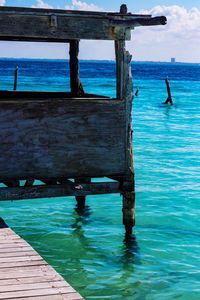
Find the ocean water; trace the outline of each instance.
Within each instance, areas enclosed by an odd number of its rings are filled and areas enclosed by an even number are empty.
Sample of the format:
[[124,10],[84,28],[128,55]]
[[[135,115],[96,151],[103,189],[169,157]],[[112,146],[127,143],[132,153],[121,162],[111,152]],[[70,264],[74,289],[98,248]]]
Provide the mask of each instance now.
[[[7,202],[0,203],[0,216],[19,234],[24,238],[74,287],[87,299],[166,300],[176,299],[185,300],[200,300],[200,138],[200,65],[194,64],[133,63],[134,84],[139,90],[139,96],[134,98],[133,115],[134,139],[134,159],[136,179],[136,196],[137,200],[136,211],[137,223],[131,240],[125,240],[121,212],[121,197],[116,195],[91,196],[87,198],[87,208],[83,216],[77,213],[74,197]],[[4,90],[13,88],[13,73],[15,66],[19,66],[18,90],[42,90],[61,91],[69,89],[69,67],[67,61],[23,60],[0,60],[0,89]],[[81,61],[81,77],[86,91],[115,97],[115,66],[113,62],[101,62]],[[167,99],[164,79],[168,76],[170,82],[174,104],[171,108],[160,105]]]

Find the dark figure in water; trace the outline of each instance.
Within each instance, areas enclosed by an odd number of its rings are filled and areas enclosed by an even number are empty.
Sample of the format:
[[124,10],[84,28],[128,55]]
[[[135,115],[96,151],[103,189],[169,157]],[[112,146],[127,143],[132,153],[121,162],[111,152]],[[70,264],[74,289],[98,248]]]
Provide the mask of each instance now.
[[138,87],[135,93],[135,96],[138,96],[139,92],[139,91]]
[[170,104],[168,105],[173,105],[173,100],[172,99],[170,87],[168,79],[165,79],[166,84],[167,88],[168,96],[167,100],[163,103],[167,105]]

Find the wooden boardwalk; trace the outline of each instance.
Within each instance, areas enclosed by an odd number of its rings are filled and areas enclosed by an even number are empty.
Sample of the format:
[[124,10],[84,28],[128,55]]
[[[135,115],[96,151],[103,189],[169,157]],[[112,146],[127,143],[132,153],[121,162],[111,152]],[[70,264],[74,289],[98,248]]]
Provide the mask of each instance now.
[[0,220],[0,299],[21,300],[78,300],[83,299],[52,267],[48,265],[40,255],[25,241],[9,228],[8,228],[1,218]]

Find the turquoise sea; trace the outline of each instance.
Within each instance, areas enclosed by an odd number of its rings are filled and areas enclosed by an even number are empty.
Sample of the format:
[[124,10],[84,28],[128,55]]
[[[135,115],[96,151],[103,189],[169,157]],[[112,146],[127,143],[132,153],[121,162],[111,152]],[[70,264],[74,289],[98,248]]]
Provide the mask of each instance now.
[[[87,198],[87,209],[83,215],[78,214],[74,197],[8,202],[0,202],[0,216],[20,235],[24,238],[76,289],[87,299],[152,300],[200,300],[200,133],[200,64],[133,63],[134,84],[139,90],[139,96],[135,97],[133,109],[134,144],[134,159],[136,178],[137,222],[132,239],[127,241],[124,237],[124,229],[122,225],[121,198],[117,195],[92,196]],[[14,66],[19,65],[18,90],[41,90],[62,91],[69,88],[69,67],[67,61],[31,60],[0,60],[0,90],[12,89]],[[86,91],[111,96],[115,96],[115,66],[113,62],[81,61],[81,77]],[[164,79],[168,76],[175,105],[168,107],[160,105],[167,99]]]

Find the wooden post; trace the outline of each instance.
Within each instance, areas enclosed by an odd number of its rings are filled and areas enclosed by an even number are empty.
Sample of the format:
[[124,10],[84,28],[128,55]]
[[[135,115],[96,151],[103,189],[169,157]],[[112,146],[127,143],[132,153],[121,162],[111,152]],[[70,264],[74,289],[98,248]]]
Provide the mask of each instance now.
[[126,4],[122,4],[120,7],[120,13],[123,14],[127,14],[128,12],[128,10]]
[[123,95],[123,90],[124,74],[123,69],[124,71],[124,57],[125,41],[123,40],[119,40],[121,41],[115,41],[115,45],[116,63],[116,80],[117,78],[116,87],[116,93],[117,99],[122,99]]
[[18,67],[17,65],[14,73],[14,86],[13,90],[16,91],[17,89],[18,75]]
[[78,59],[79,49],[79,41],[77,40],[74,40],[70,41],[70,48],[69,52],[70,60],[70,80],[71,92],[73,97],[83,96],[84,95],[84,91],[81,83],[79,77],[79,63]]
[[[77,209],[79,210],[83,210],[85,209],[86,197],[84,196],[76,196],[75,199],[76,197],[77,205]],[[77,178],[76,180],[75,178],[75,183],[77,184],[81,184],[80,185],[84,183],[91,183],[91,179],[89,178]]]
[[171,91],[168,79],[165,79],[166,86],[167,88],[168,98],[167,99],[164,103],[164,104],[168,104],[173,105],[173,99],[172,101]]
[[132,234],[132,229],[135,224],[135,192],[134,175],[132,145],[132,112],[133,90],[133,86],[131,70],[131,65],[130,65],[132,57],[129,52],[125,50],[125,41],[116,41],[115,43],[117,66],[117,98],[122,99],[124,102],[126,113],[126,125],[125,129],[126,131],[125,135],[126,153],[126,177],[123,181],[129,182],[131,187],[129,190],[124,190],[123,194],[123,222],[126,231],[126,235],[129,236]]

